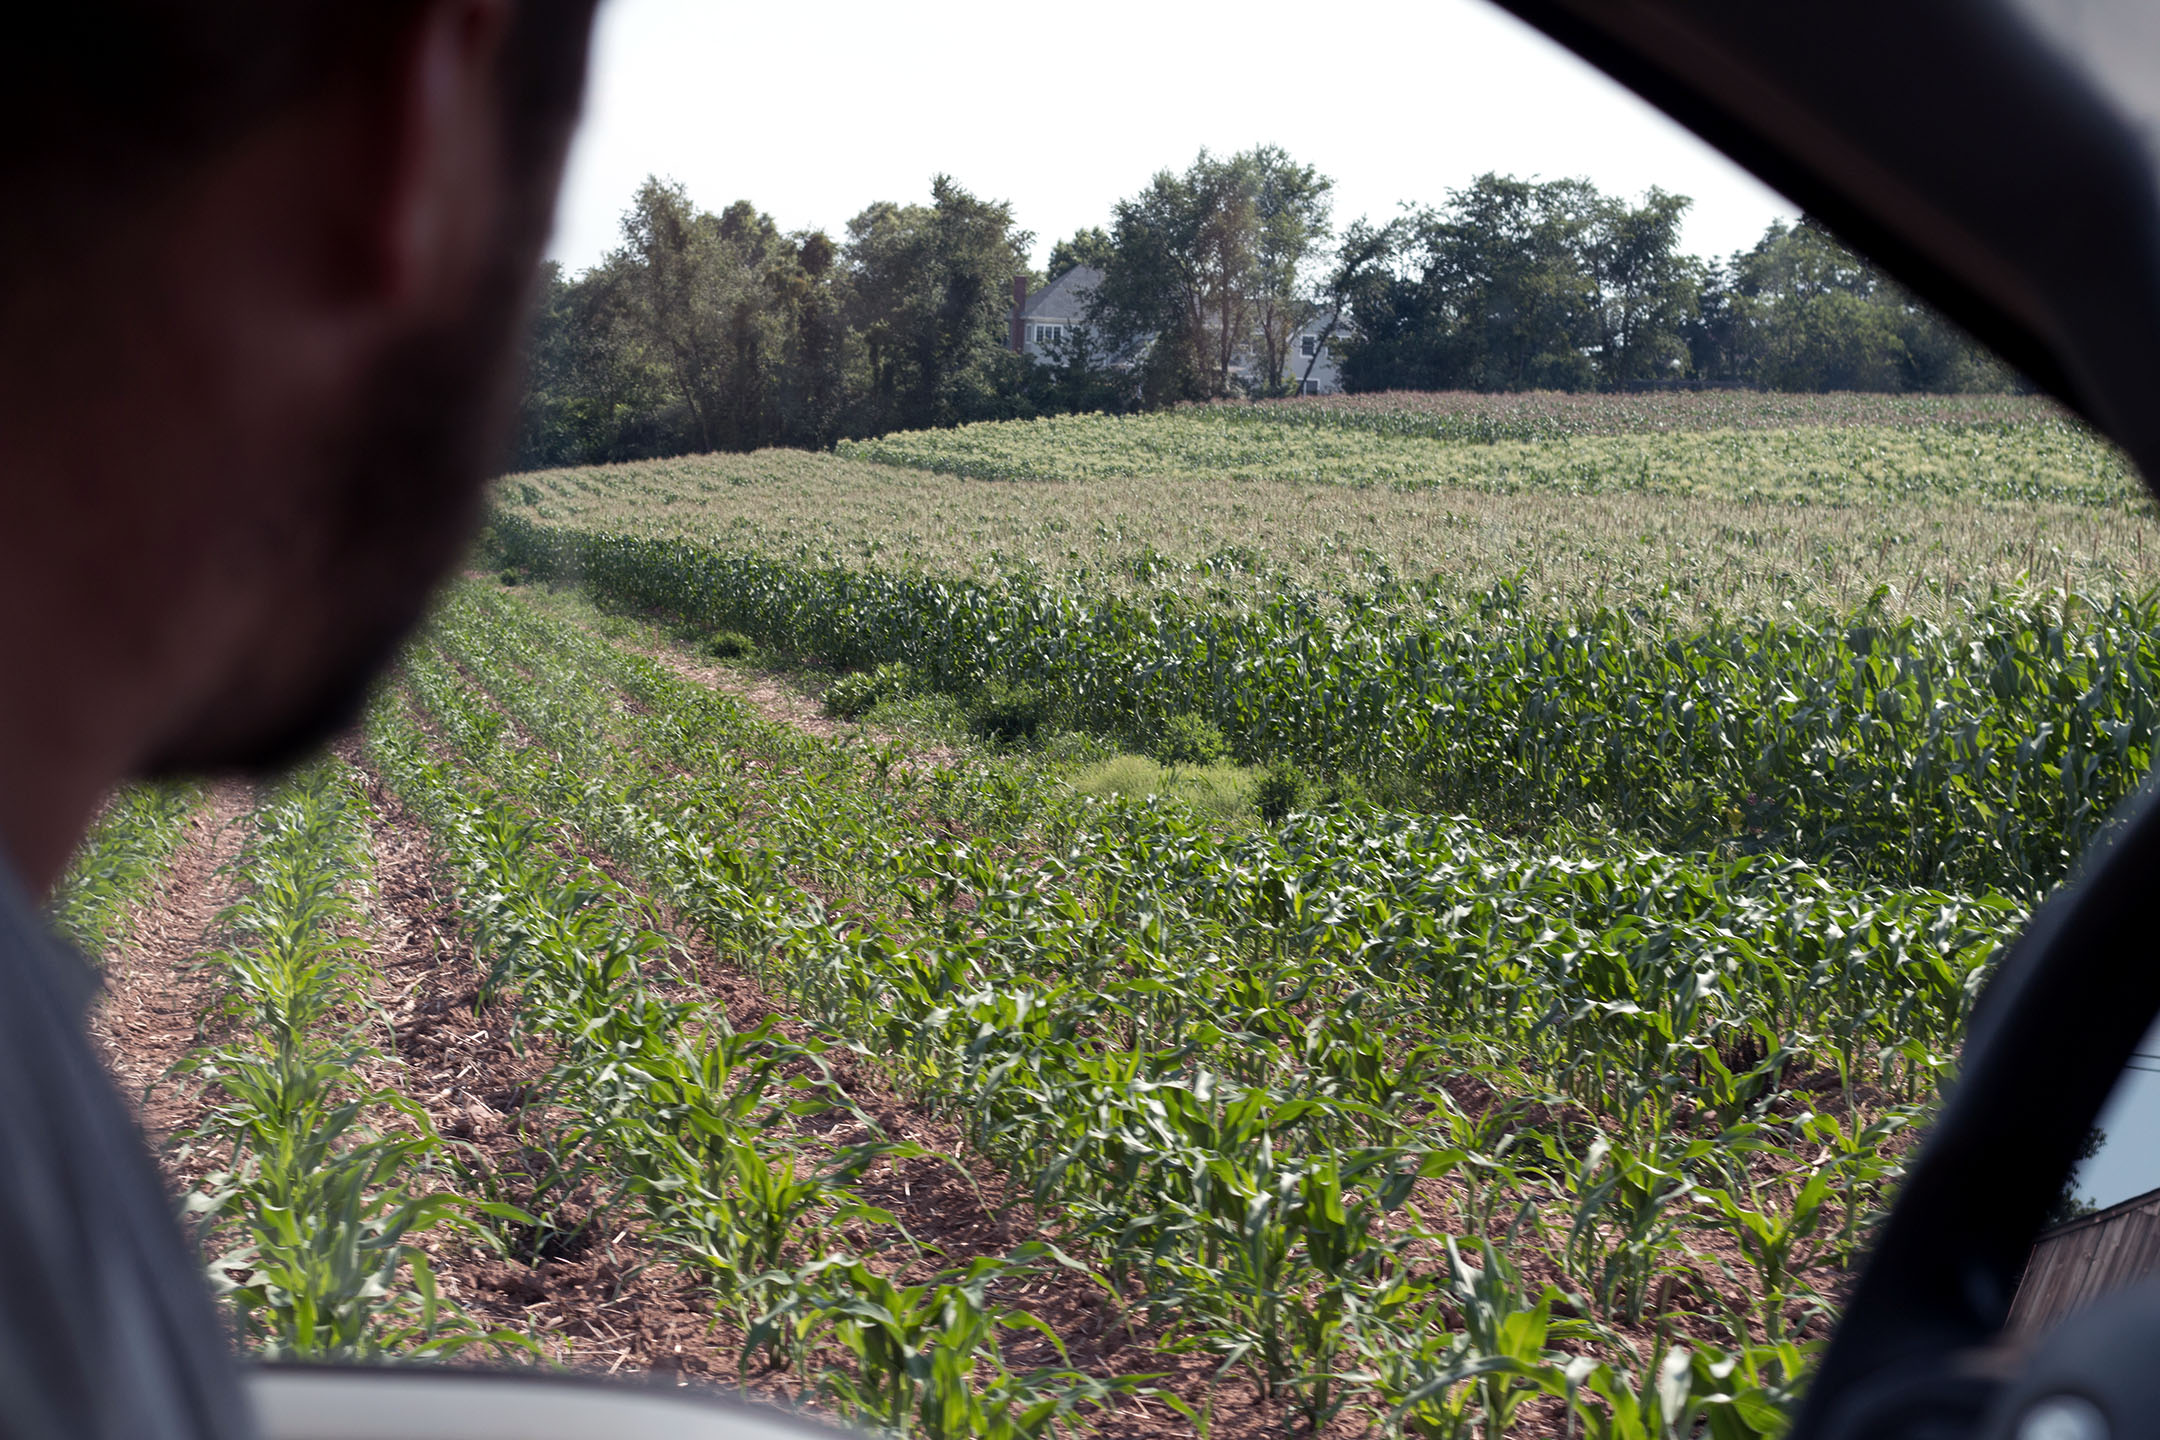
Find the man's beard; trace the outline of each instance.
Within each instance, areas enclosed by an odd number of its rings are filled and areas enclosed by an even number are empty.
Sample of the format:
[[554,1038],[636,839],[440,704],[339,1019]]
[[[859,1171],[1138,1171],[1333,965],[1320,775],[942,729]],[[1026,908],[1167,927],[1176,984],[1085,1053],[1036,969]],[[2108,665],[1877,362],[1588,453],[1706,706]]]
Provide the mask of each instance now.
[[263,597],[266,606],[312,617],[297,654],[271,657],[274,685],[259,675],[237,676],[159,747],[141,770],[148,778],[220,772],[271,774],[304,758],[359,719],[374,681],[426,613],[431,594],[469,544],[486,480],[500,460],[518,372],[518,342],[533,259],[531,246],[509,245],[470,293],[462,314],[413,335],[387,352],[349,418],[324,437],[319,506],[306,520],[320,567],[294,594]]

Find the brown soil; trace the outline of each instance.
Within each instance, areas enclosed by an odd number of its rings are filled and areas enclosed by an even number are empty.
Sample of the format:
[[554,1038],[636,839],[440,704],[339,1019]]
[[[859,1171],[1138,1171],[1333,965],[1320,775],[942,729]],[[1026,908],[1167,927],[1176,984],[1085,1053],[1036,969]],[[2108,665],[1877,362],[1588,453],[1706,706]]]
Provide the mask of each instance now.
[[641,645],[630,647],[684,678],[734,696],[766,720],[826,740],[861,734],[880,741],[894,738],[867,727],[827,715],[822,708],[820,695],[771,673],[747,672],[735,668],[704,663],[667,646]]
[[[482,973],[459,927],[450,895],[437,873],[425,831],[379,783],[374,783],[370,838],[376,873],[371,919],[376,999],[390,1028],[388,1048],[403,1068],[393,1079],[400,1091],[419,1103],[474,1177],[492,1178],[459,1189],[493,1189],[491,1197],[530,1206],[529,1175],[554,1117],[541,1096],[549,1059],[542,1047],[519,1043],[514,1012],[504,1005],[478,1006]],[[536,1336],[554,1359],[603,1373],[673,1369],[662,1360],[702,1337],[703,1324],[639,1268],[649,1257],[620,1245],[565,1247],[540,1242],[530,1254],[504,1256],[491,1247],[439,1231],[428,1246],[446,1294],[479,1322]],[[581,1196],[578,1211],[590,1211],[590,1196]]]
[[170,1069],[201,1042],[215,992],[214,982],[192,962],[217,943],[216,918],[234,897],[234,881],[228,867],[240,850],[253,795],[244,785],[219,785],[189,822],[189,833],[173,857],[165,883],[129,916],[123,930],[126,938],[104,962],[104,993],[90,1021],[91,1036],[101,1046],[124,1093],[134,1102],[147,1137],[162,1150],[201,1116],[194,1086],[171,1082]]

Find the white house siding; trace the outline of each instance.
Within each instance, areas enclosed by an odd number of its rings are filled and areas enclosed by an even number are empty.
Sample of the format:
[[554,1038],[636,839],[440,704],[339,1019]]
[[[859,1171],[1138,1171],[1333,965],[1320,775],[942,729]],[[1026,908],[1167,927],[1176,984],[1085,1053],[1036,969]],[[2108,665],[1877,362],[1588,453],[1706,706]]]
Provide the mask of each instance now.
[[[1086,322],[1087,305],[1104,272],[1088,267],[1077,267],[1028,296],[1019,313],[1020,354],[1049,359],[1053,339]],[[1284,379],[1293,385],[1303,381],[1312,393],[1332,394],[1341,392],[1340,365],[1333,346],[1349,333],[1347,321],[1340,321],[1326,344],[1319,339],[1328,326],[1326,315],[1315,318],[1292,338]],[[1246,380],[1252,378],[1255,360],[1248,347],[1241,347],[1232,371]],[[1133,353],[1117,362],[1128,363],[1147,347],[1144,341]],[[1304,344],[1310,340],[1316,353],[1308,354]],[[1305,374],[1308,362],[1312,367],[1309,380]]]
[[[1300,330],[1290,347],[1289,361],[1285,369],[1285,380],[1292,383],[1304,381],[1306,393],[1333,394],[1342,392],[1339,361],[1334,351],[1334,344],[1347,336],[1347,324],[1338,321],[1334,334],[1325,342],[1320,339],[1328,324],[1327,316],[1320,316]],[[1306,371],[1308,364],[1312,367],[1308,378]]]

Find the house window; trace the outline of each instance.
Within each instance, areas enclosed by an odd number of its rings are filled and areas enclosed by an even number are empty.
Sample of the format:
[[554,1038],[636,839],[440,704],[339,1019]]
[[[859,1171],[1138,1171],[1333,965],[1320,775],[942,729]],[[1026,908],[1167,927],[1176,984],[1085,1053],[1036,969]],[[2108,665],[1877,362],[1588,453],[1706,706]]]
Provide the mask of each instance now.
[[1302,337],[1302,355],[1310,358],[1316,354],[1318,343],[1316,337],[1309,335]]
[[1307,395],[1318,395],[1321,390],[1320,382],[1313,380],[1305,380],[1302,387],[1303,393]]

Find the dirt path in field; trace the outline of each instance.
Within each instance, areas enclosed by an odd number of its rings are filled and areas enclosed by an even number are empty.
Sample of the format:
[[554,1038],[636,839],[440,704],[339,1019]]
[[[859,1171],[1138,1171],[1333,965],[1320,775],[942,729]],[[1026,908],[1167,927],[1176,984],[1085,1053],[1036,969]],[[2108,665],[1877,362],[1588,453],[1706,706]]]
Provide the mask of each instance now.
[[[218,785],[189,822],[189,833],[173,856],[162,885],[127,920],[125,941],[106,959],[104,992],[89,1025],[125,1096],[136,1105],[146,1136],[161,1150],[198,1120],[202,1108],[193,1086],[169,1079],[170,1068],[200,1043],[203,1021],[217,991],[213,979],[190,963],[217,943],[216,917],[235,897],[235,879],[227,868],[241,848],[254,795],[246,785]],[[188,1179],[167,1166],[173,1182],[184,1187]]]
[[681,677],[733,696],[762,718],[826,740],[860,733],[882,741],[893,738],[851,721],[841,721],[824,713],[820,697],[773,674],[748,673],[729,667],[704,663],[666,645],[632,644],[621,639],[608,642],[621,645],[659,663]]
[[799,686],[771,673],[753,674],[702,662],[664,645],[638,645],[619,640],[609,640],[659,663],[680,677],[734,697],[762,719],[820,739],[837,740],[856,737],[873,744],[899,745],[905,752],[895,768],[912,774],[957,761],[963,752],[951,745],[913,742],[907,736],[860,722],[838,720],[824,713],[820,702]]
[[[542,610],[578,627],[596,639],[653,660],[683,679],[720,691],[740,701],[761,719],[820,739],[837,740],[857,735],[873,743],[898,743],[909,751],[904,765],[924,767],[952,763],[961,753],[950,745],[912,744],[904,737],[877,727],[831,717],[822,707],[823,686],[771,671],[752,671],[704,661],[667,642],[609,636],[578,618],[564,616],[543,605]],[[467,578],[486,581],[489,577],[470,571]]]

